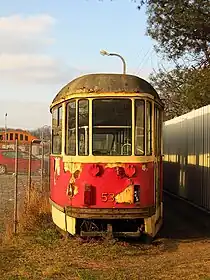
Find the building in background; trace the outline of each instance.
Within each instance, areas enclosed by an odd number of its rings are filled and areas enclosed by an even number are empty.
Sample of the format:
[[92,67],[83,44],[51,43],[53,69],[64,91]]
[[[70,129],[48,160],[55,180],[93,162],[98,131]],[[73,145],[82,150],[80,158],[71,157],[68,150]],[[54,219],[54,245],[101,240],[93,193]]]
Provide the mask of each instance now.
[[[0,128],[0,148],[7,149],[14,149],[16,140],[18,140],[19,149],[24,150],[22,151],[27,151],[30,143],[34,140],[38,138],[34,136],[29,132],[24,130],[18,129],[9,129],[5,130],[3,127],[1,130]],[[39,147],[34,146],[33,149],[33,154],[35,154],[39,153]]]

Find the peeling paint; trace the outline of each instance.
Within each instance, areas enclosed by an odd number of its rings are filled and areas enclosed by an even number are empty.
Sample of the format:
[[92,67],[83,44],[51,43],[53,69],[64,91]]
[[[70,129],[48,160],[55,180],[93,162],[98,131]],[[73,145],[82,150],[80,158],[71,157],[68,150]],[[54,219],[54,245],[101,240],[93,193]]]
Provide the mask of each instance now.
[[67,190],[67,195],[71,198],[78,194],[78,187],[74,184],[76,183],[70,183]]
[[60,168],[60,159],[61,158],[57,157],[53,160],[55,161],[54,166],[55,166],[54,177],[54,183],[56,186],[56,176],[60,176],[61,169]]
[[120,167],[125,167],[125,163],[107,163],[109,164],[105,164],[105,168],[109,168]]
[[76,172],[77,171],[81,171],[82,167],[82,164],[80,163],[68,162],[64,162],[64,171],[66,172],[68,171],[72,174]]
[[[53,180],[51,183],[51,199],[56,203],[63,207],[70,205],[73,207],[83,207],[84,199],[85,185],[87,184],[93,187],[91,192],[95,202],[88,207],[94,208],[124,208],[139,207],[147,207],[154,204],[154,166],[152,162],[146,164],[147,172],[141,169],[145,163],[118,163],[120,162],[112,163],[87,163],[64,161],[60,157],[57,161],[55,173],[54,167],[55,157],[52,157],[51,171],[56,180],[56,185]],[[134,186],[140,186],[140,194],[139,201],[140,203],[137,207],[134,192]],[[94,167],[97,174],[91,174],[92,167]],[[128,172],[132,171],[131,174],[125,174],[126,169]],[[98,167],[100,171],[98,175]],[[132,178],[128,176],[132,174]]]
[[135,186],[131,185],[127,187],[124,191],[120,193],[115,196],[115,201],[118,203],[130,203],[130,204],[134,203],[134,187]]

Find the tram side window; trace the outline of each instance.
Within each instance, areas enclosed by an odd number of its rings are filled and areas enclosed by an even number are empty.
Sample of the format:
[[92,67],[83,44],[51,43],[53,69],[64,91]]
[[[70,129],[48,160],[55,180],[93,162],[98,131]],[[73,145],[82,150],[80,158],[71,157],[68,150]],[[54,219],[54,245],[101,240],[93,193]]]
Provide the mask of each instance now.
[[112,99],[107,99],[99,100],[93,100],[93,155],[131,155],[132,149],[131,147],[132,143],[132,103],[130,99]]
[[57,124],[58,127],[62,127],[62,107],[61,105],[58,109],[58,113]]
[[146,105],[146,115],[147,131],[147,149],[146,153],[147,155],[151,155],[152,153],[152,107],[151,102],[148,102],[147,100]]
[[135,155],[144,155],[145,153],[145,104],[144,100],[136,100],[135,103]]
[[162,126],[161,121],[160,111],[157,106],[156,108],[155,106],[155,133],[156,137],[155,150],[156,155],[160,155],[161,153],[161,124]]
[[66,154],[69,155],[76,155],[76,101],[70,101],[67,105],[67,111],[66,109],[67,115],[67,125],[66,142]]
[[61,118],[62,120],[62,106],[58,107],[60,108],[54,108],[52,111],[52,153],[55,154],[61,154],[62,146],[62,123]]
[[82,100],[79,100],[78,105],[78,115],[79,113],[78,122],[78,140],[79,145],[78,152],[79,150],[79,155],[88,155],[89,153],[89,148],[88,150],[89,143],[88,138],[89,140],[89,129],[88,131],[89,125],[89,113],[88,100],[86,99]]

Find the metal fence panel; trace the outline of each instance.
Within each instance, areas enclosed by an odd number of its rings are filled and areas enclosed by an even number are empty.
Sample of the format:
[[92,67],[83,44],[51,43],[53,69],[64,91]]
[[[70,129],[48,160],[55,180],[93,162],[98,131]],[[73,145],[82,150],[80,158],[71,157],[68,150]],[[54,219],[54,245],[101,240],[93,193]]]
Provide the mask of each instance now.
[[204,208],[210,211],[210,134],[209,130],[210,122],[210,105],[197,109],[189,113],[165,122],[163,127],[164,147],[164,188],[172,192],[185,198],[199,206]]
[[[18,145],[17,141],[15,146],[0,150],[0,234],[4,232],[6,224],[14,222],[15,209],[16,201],[16,196],[17,198],[17,221],[18,219],[19,207],[21,206],[24,200],[29,198],[30,193],[30,189],[33,187],[42,190],[42,191],[49,190],[49,170],[50,146],[50,142],[46,142],[37,144],[31,144]],[[15,165],[16,159],[17,157],[17,171]],[[17,196],[15,195],[17,189]]]

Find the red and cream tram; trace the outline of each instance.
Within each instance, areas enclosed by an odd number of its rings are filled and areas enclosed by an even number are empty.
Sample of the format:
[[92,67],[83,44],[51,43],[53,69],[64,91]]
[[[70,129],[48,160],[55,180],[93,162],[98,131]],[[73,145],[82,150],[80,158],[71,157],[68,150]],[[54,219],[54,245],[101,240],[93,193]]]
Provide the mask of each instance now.
[[145,232],[148,236],[154,237],[161,227],[163,210],[162,197],[162,118],[163,106],[157,93],[149,83],[137,76],[121,74],[91,74],[77,78],[69,83],[56,95],[51,106],[52,118],[52,140],[50,201],[52,209],[52,217],[54,222],[58,227],[72,235],[93,236],[108,234],[115,236],[138,236]]

